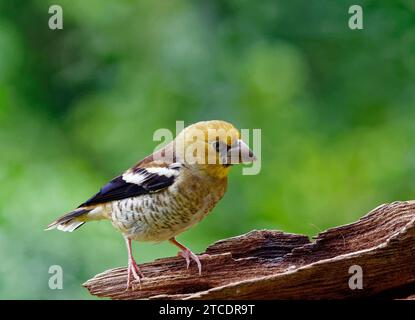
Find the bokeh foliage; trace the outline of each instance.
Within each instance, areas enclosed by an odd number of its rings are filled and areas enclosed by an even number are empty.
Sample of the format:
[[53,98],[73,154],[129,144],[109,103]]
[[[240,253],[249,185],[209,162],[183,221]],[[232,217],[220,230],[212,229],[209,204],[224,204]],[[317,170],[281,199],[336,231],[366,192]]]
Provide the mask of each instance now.
[[[123,238],[107,222],[91,223],[71,234],[42,231],[50,221],[81,203],[111,178],[152,151],[157,144],[152,139],[154,130],[165,127],[174,130],[176,120],[184,120],[187,124],[206,119],[222,119],[230,121],[240,128],[262,128],[262,172],[256,176],[241,176],[241,168],[235,168],[231,174],[228,193],[210,216],[178,238],[198,252],[216,240],[256,229],[268,228],[313,235],[322,229],[353,221],[372,208],[384,202],[414,198],[415,190],[415,104],[415,6],[412,0],[358,1],[364,7],[364,31],[351,31],[348,27],[348,8],[357,1],[332,0],[251,1],[243,0],[213,1],[115,0],[0,0],[0,298],[53,299],[91,298],[81,286],[82,282],[105,269],[127,264]],[[136,257],[141,262],[176,254],[176,249],[167,244],[134,244]],[[48,6],[59,3],[64,9],[64,30],[48,30]],[[64,268],[64,290],[50,290],[48,286],[48,267],[56,264]]]

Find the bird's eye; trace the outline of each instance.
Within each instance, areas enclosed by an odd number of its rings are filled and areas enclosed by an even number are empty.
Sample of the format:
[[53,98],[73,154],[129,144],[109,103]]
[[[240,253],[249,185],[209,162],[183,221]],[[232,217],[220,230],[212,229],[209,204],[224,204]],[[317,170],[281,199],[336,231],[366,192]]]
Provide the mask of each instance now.
[[213,147],[218,153],[226,150],[227,151],[232,147],[224,143],[219,141],[214,141],[212,145]]
[[212,145],[216,152],[219,152],[221,149],[221,145],[219,141],[215,141]]

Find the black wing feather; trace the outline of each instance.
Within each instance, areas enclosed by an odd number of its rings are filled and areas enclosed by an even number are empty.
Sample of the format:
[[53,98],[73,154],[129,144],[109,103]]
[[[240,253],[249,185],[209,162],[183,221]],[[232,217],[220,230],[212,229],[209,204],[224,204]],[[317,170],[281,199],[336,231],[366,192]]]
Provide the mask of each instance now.
[[149,174],[145,181],[140,185],[133,183],[129,183],[124,180],[121,176],[116,177],[107,184],[96,194],[85,202],[78,207],[80,207],[108,202],[133,197],[158,191],[167,187],[173,184],[175,178],[174,176],[168,177],[162,175],[154,174]]

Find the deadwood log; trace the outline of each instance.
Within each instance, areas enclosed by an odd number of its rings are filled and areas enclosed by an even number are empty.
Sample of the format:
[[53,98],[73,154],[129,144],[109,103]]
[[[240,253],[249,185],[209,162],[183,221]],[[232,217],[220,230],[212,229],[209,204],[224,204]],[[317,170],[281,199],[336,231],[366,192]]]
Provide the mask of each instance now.
[[[193,263],[187,271],[184,260],[180,257],[163,258],[140,266],[145,276],[140,287],[137,283],[134,290],[125,290],[127,272],[125,267],[108,270],[87,281],[84,285],[93,295],[115,299],[332,299],[355,298],[379,298],[414,299],[415,295],[415,200],[381,205],[354,223],[330,229],[320,233],[311,241],[305,236],[270,230],[252,231],[243,235],[219,241],[210,246],[200,258],[203,266],[202,276],[198,276],[197,269]],[[354,265],[361,266],[362,272],[363,288],[351,290],[348,282],[352,276],[349,268]]]

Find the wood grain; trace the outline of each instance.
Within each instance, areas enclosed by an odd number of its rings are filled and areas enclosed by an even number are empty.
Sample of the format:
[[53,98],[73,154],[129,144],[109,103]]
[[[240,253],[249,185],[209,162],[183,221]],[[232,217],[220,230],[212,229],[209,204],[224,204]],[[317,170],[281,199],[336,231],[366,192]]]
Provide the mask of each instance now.
[[[243,235],[219,241],[208,247],[200,257],[203,267],[202,276],[199,276],[194,264],[187,270],[183,258],[179,257],[164,258],[140,266],[146,278],[142,280],[141,287],[137,284],[134,290],[125,291],[126,281],[126,268],[119,268],[108,270],[87,281],[84,285],[93,295],[115,299],[333,299],[356,298],[387,298],[414,299],[415,293],[415,201],[403,201],[381,205],[354,223],[330,229],[319,234],[311,241],[305,236],[270,230],[255,230]],[[354,265],[361,266],[363,273],[363,289],[350,290],[348,282],[351,276],[348,269]]]

